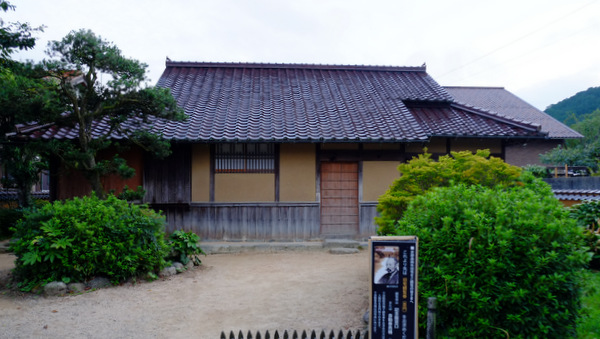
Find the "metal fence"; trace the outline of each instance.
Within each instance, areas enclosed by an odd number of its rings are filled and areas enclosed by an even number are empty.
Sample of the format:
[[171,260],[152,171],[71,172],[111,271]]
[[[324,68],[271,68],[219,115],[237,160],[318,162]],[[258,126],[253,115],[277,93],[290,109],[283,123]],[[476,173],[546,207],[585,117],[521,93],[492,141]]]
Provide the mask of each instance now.
[[336,334],[333,330],[327,334],[324,330],[318,333],[313,330],[308,334],[305,330],[299,335],[297,331],[289,332],[287,330],[282,333],[275,331],[272,335],[268,330],[262,334],[258,331],[254,336],[249,330],[245,336],[240,330],[236,336],[232,330],[227,336],[224,331],[221,334],[220,339],[369,339],[368,331],[361,332],[360,329],[353,334],[351,330],[345,334],[341,330]]

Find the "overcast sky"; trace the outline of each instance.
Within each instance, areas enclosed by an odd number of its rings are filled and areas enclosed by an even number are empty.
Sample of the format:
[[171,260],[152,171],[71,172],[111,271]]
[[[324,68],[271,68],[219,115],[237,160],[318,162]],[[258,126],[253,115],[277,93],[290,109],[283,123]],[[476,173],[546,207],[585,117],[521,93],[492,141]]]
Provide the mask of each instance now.
[[426,62],[428,73],[440,84],[446,86],[502,86],[542,110],[548,106],[588,88],[600,86],[600,0],[512,0],[492,1],[470,0],[331,0],[92,0],[10,0],[17,10],[0,15],[7,22],[17,21],[46,26],[45,32],[40,33],[36,50],[17,54],[14,58],[42,60],[48,40],[59,40],[72,30],[90,29],[103,38],[116,44],[126,56],[148,63],[150,83],[154,85],[164,70],[167,55],[173,61],[223,62],[259,62],[363,65],[419,66]]

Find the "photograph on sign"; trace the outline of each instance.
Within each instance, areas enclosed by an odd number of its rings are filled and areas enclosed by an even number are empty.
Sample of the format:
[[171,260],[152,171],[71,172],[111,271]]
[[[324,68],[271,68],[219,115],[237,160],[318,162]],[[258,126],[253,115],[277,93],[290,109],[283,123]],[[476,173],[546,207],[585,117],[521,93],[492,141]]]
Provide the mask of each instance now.
[[376,246],[375,249],[376,256],[374,258],[374,263],[376,271],[374,281],[377,284],[399,284],[399,247],[391,246]]

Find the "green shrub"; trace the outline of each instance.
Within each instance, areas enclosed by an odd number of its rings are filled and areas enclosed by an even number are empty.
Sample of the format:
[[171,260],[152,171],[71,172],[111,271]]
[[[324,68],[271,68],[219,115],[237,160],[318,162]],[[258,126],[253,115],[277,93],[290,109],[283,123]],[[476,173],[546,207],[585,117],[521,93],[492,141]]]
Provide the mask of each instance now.
[[198,235],[192,232],[186,232],[181,230],[177,230],[170,235],[170,239],[171,253],[169,259],[178,261],[185,265],[191,260],[193,261],[194,265],[200,265],[201,261],[198,256],[198,255],[206,253],[197,245],[200,239]]
[[582,227],[586,244],[589,249],[592,259],[590,262],[590,268],[595,269],[600,269],[600,201],[589,201],[573,206],[571,210],[571,215],[576,221],[578,225]]
[[[438,297],[438,328],[440,336],[454,338],[573,338],[580,308],[581,279],[580,275],[589,258],[583,248],[580,230],[568,215],[568,211],[553,197],[550,187],[539,180],[530,178],[524,187],[504,188],[461,185],[436,189],[413,200],[397,225],[397,235],[416,235],[419,239],[419,300]],[[422,302],[419,312],[422,325],[426,324],[426,307]]]
[[401,175],[379,199],[377,207],[380,216],[375,219],[378,226],[378,234],[382,235],[393,234],[395,222],[400,219],[409,204],[416,196],[421,195],[435,187],[445,187],[455,184],[463,183],[471,185],[479,185],[487,187],[499,186],[510,186],[519,185],[521,168],[507,164],[499,158],[491,157],[489,150],[479,150],[474,154],[469,151],[457,152],[452,152],[450,156],[441,156],[438,161],[431,159],[431,154],[426,153],[414,158],[407,163],[399,165],[398,169]]
[[523,170],[526,171],[531,172],[535,177],[540,178],[546,178],[551,177],[547,167],[539,165],[528,165],[523,167]]
[[164,230],[165,222],[164,217],[144,206],[132,205],[111,195],[105,200],[101,200],[95,196],[74,199],[63,202],[58,201],[37,209],[25,210],[24,217],[17,225],[14,236],[17,240],[10,246],[17,258],[14,272],[20,289],[27,291],[51,281],[60,280],[67,282],[72,281],[84,281],[94,276],[106,276],[114,284],[136,276],[159,270],[164,267],[169,248],[166,243]]

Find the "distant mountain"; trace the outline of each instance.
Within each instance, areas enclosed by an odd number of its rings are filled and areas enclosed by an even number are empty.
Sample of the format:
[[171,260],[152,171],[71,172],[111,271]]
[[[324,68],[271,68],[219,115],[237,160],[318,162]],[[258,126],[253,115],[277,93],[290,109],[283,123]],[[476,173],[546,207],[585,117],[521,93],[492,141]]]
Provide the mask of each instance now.
[[[583,115],[591,113],[597,109],[600,109],[600,87],[592,87],[588,89],[577,93],[573,96],[551,105],[546,108],[545,112],[563,123],[570,125],[580,120]],[[574,114],[577,120],[572,120],[572,114]]]

